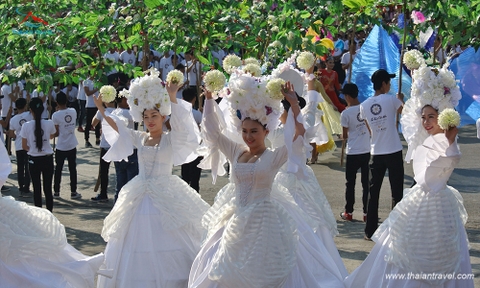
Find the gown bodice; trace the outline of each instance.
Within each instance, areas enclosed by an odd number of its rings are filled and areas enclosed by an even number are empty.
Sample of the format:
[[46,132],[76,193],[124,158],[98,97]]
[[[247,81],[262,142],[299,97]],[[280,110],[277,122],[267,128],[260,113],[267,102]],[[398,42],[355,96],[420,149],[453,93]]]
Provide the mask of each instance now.
[[447,182],[460,158],[460,152],[456,142],[450,145],[444,133],[440,133],[428,137],[423,144],[416,148],[415,153],[415,160],[413,163],[414,177],[416,181],[422,188],[425,192],[436,192],[445,188]]
[[171,175],[173,166],[173,159],[171,156],[173,152],[170,144],[170,134],[166,133],[163,135],[159,145],[157,146],[145,146],[140,143],[145,142],[146,136],[140,136],[138,140],[138,144],[139,177],[146,179],[155,179],[164,175]]
[[274,153],[274,152],[266,149],[262,156],[254,163],[241,163],[235,162],[233,169],[234,182],[237,188],[236,193],[237,204],[241,207],[243,207],[249,204],[264,200],[269,199],[274,178],[280,167],[274,167],[270,160]]

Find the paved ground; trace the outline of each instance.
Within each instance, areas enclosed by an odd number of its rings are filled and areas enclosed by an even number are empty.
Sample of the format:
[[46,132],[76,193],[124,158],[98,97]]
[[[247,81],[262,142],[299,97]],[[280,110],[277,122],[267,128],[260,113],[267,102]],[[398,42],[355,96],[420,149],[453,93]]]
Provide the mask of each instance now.
[[[103,204],[91,202],[90,197],[97,195],[93,190],[97,178],[99,153],[98,147],[90,148],[83,148],[83,135],[77,132],[77,137],[80,142],[78,150],[78,192],[83,195],[83,199],[77,200],[71,200],[69,196],[69,181],[66,164],[62,181],[61,199],[56,199],[54,205],[54,214],[65,226],[69,241],[76,248],[88,256],[104,251],[105,243],[100,235],[104,219],[114,205],[112,201]],[[340,149],[334,152],[320,157],[320,164],[311,165],[337,219],[339,234],[335,239],[339,251],[349,272],[355,269],[366,257],[373,246],[373,242],[363,240],[364,223],[362,222],[361,203],[361,193],[357,191],[356,200],[356,207],[358,212],[354,213],[354,222],[345,222],[339,218],[339,214],[344,208],[344,167],[339,166]],[[469,216],[466,227],[471,247],[470,253],[476,286],[480,287],[480,215],[479,211],[480,175],[480,140],[476,138],[476,132],[473,124],[460,129],[459,143],[463,155],[460,163],[448,183],[459,190],[464,198],[464,203]],[[203,172],[201,182],[201,195],[207,202],[212,203],[213,199],[220,188],[228,182],[228,178],[220,177],[215,185],[211,185],[211,175],[207,172]],[[388,178],[385,178],[381,193],[379,216],[382,220],[387,217],[390,210],[390,194]],[[12,173],[6,185],[12,189],[4,194],[13,196],[18,200],[32,204],[32,199],[18,198],[16,167],[14,164]],[[405,164],[405,187],[409,187],[413,183],[411,165]],[[109,196],[113,199],[115,180],[113,163],[110,172]],[[175,168],[174,173],[179,175],[179,169]],[[357,188],[361,187],[358,179]]]

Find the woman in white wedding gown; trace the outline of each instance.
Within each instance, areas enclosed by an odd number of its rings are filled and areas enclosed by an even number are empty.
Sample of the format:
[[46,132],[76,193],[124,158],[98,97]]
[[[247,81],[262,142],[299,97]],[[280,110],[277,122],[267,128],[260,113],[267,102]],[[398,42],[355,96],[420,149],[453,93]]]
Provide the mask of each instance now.
[[[327,249],[313,231],[314,221],[309,221],[285,187],[274,183],[275,176],[282,165],[296,157],[296,161],[305,162],[305,153],[303,149],[308,144],[303,140],[304,126],[295,120],[300,113],[296,95],[287,81],[284,95],[292,107],[287,123],[290,139],[285,146],[272,150],[266,148],[264,140],[268,132],[266,121],[264,117],[257,119],[246,116],[245,112],[253,114],[259,112],[240,111],[242,134],[245,145],[238,144],[222,134],[226,127],[222,125],[224,121],[220,110],[208,91],[204,109],[202,128],[205,142],[214,153],[205,158],[213,169],[220,155],[215,155],[219,150],[227,157],[231,164],[231,183],[227,184],[218,195],[214,205],[203,218],[203,224],[208,228],[208,235],[192,266],[189,281],[189,287],[343,287],[343,275],[328,255]],[[253,77],[242,75],[240,81],[256,83]],[[273,114],[270,107],[265,107],[266,115]]]
[[[100,97],[94,101],[110,127],[103,128],[107,138],[112,146],[105,156],[105,160],[120,160],[131,154],[135,146],[138,150],[139,174],[124,186],[114,207],[105,220],[102,236],[108,243],[105,252],[105,262],[98,280],[98,287],[186,287],[191,265],[199,249],[205,231],[201,224],[201,217],[210,206],[187,183],[172,173],[173,166],[191,161],[190,157],[198,157],[193,154],[199,143],[199,130],[193,119],[190,104],[182,100],[176,100],[177,85],[167,85],[168,96],[156,74],[151,75],[134,80],[127,97],[134,121],[143,121],[150,132],[137,131],[127,128],[119,115],[106,115]],[[162,127],[166,116],[170,113],[171,108],[170,126],[172,131],[164,132]],[[140,91],[152,90],[145,95],[137,95],[137,87],[142,87]]]
[[[93,287],[96,273],[103,260],[103,254],[87,257],[68,244],[64,227],[50,211],[38,207],[30,206],[23,202],[17,201],[12,197],[0,197],[0,288],[29,287],[49,288],[54,287]],[[0,187],[4,184],[11,170],[11,164],[4,145],[0,145]]]
[[[362,287],[425,288],[429,287],[460,288],[474,287],[469,253],[467,236],[464,225],[467,220],[467,213],[463,205],[463,198],[455,188],[446,184],[460,158],[460,153],[456,139],[458,131],[456,127],[443,131],[438,124],[438,111],[431,106],[424,106],[422,110],[423,125],[430,135],[415,150],[413,157],[414,178],[417,183],[414,187],[404,190],[404,197],[391,212],[389,216],[376,231],[372,238],[376,243],[366,259],[345,281],[347,287]],[[468,279],[456,278],[459,277],[472,277]]]

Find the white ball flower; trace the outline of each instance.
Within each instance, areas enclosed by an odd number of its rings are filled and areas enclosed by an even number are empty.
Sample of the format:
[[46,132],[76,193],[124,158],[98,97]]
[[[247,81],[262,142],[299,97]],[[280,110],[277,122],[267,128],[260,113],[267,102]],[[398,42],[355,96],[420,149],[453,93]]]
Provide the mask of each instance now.
[[458,112],[453,109],[449,108],[448,108],[446,109],[445,109],[439,114],[438,119],[438,125],[439,125],[441,129],[446,130],[452,127],[456,127],[460,125],[460,116]]
[[270,80],[269,80],[266,86],[267,92],[270,97],[275,100],[282,100],[284,97],[282,93],[282,85],[284,85],[286,81],[280,78],[275,78]]
[[404,54],[404,58],[403,61],[409,70],[416,69],[425,64],[425,60],[424,59],[422,53],[415,49],[409,51]]
[[241,59],[237,55],[231,54],[225,57],[222,64],[225,71],[229,74],[230,74],[236,69],[242,65],[242,63]]
[[298,56],[296,60],[297,62],[297,66],[301,69],[302,69],[306,70],[310,68],[314,65],[315,59],[314,55],[310,52],[304,51],[306,52],[301,52]]
[[167,75],[166,80],[166,82],[174,84],[183,85],[184,81],[184,74],[180,71],[175,69],[175,70],[170,71]]
[[244,65],[253,64],[260,66],[260,64],[259,60],[256,59],[252,57],[250,57],[248,58],[243,61],[244,63]]
[[244,66],[242,70],[246,73],[248,73],[255,77],[260,77],[262,73],[261,70],[260,66],[255,64],[248,64]]
[[219,91],[223,89],[225,85],[226,81],[226,79],[225,75],[221,72],[217,70],[211,70],[205,74],[204,79],[205,87],[208,91],[213,92]]
[[100,95],[101,93],[103,102],[109,103],[114,101],[116,97],[117,93],[115,88],[113,86],[109,85],[103,85],[100,90]]

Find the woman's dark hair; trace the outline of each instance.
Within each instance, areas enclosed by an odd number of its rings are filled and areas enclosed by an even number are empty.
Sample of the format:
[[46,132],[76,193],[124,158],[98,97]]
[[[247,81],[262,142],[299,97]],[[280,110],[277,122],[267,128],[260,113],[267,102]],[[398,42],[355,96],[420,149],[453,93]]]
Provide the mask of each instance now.
[[40,150],[41,152],[43,145],[43,141],[42,137],[43,132],[41,126],[41,116],[44,110],[43,101],[39,98],[32,98],[29,104],[30,108],[34,116],[35,124],[35,129],[34,133],[36,141],[36,146],[39,152]]
[[249,119],[247,120],[251,120],[254,121],[258,123],[262,126],[264,130],[267,130],[267,126],[266,124],[262,124],[258,119],[253,119],[249,117],[246,117],[246,118],[242,120],[242,124],[245,120]]
[[[306,105],[306,100],[302,97],[300,97],[296,92],[297,100],[298,98],[298,103],[300,107],[300,109],[303,109]],[[289,102],[285,99],[284,98],[281,102],[285,110],[288,112],[291,106]]]

